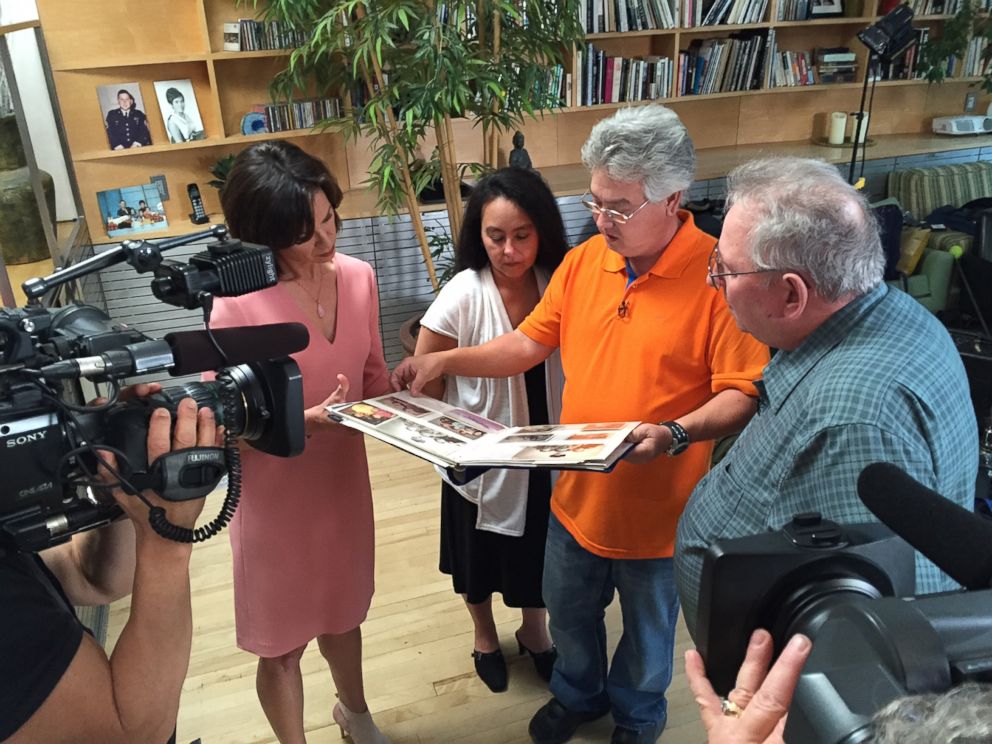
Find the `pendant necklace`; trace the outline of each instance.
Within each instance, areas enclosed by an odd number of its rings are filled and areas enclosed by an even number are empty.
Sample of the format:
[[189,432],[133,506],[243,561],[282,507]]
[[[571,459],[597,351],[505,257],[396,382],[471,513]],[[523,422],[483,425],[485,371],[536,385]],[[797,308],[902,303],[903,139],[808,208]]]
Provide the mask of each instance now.
[[322,271],[317,294],[313,295],[300,281],[297,281],[298,286],[309,296],[314,300],[316,307],[316,311],[319,318],[324,319],[326,312],[320,301],[324,278],[326,272]]

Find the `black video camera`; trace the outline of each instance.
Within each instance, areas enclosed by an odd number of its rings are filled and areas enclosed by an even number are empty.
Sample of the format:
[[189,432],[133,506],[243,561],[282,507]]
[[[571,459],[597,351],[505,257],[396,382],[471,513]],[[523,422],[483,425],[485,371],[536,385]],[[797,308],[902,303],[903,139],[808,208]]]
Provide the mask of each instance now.
[[942,691],[966,681],[992,681],[992,591],[955,592],[912,598],[915,585],[914,551],[910,545],[881,524],[838,525],[813,513],[798,515],[780,531],[717,542],[711,546],[703,562],[696,641],[706,665],[707,674],[718,694],[725,695],[732,689],[751,634],[759,626],[771,631],[777,656],[792,635],[802,633],[813,639],[813,650],[804,667],[788,715],[784,737],[791,744],[853,744],[871,739],[871,717],[888,703],[907,694]]
[[[99,447],[115,452],[120,487],[136,496],[149,487],[170,501],[200,498],[213,489],[227,471],[229,490],[220,514],[209,524],[192,531],[169,524],[162,509],[150,509],[150,523],[163,537],[197,543],[219,532],[233,516],[240,493],[240,464],[236,442],[238,438],[267,453],[283,456],[300,454],[304,441],[302,378],[296,364],[286,355],[304,348],[309,340],[304,326],[289,324],[209,331],[209,314],[214,296],[238,296],[276,284],[275,260],[270,249],[225,239],[226,229],[216,226],[207,231],[158,243],[131,241],[41,279],[28,280],[23,287],[31,302],[23,309],[0,309],[0,471],[5,477],[0,493],[0,551],[38,551],[117,518],[121,511],[109,496],[98,498],[96,474]],[[48,310],[37,299],[55,286],[124,260],[141,272],[154,272],[153,293],[164,302],[186,308],[204,307],[207,330],[169,334],[164,341],[151,339],[135,329],[113,321],[97,307],[76,304]],[[224,448],[193,448],[165,455],[154,463],[146,463],[148,420],[155,408],[166,407],[174,414],[180,400],[188,396],[211,409],[226,431]],[[143,400],[123,402],[116,400],[121,381],[164,370],[176,375],[216,370],[216,381],[173,386]],[[111,384],[111,400],[99,406],[82,406],[72,402],[71,380],[84,376]],[[219,238],[185,264],[161,259],[161,250],[207,237]]]

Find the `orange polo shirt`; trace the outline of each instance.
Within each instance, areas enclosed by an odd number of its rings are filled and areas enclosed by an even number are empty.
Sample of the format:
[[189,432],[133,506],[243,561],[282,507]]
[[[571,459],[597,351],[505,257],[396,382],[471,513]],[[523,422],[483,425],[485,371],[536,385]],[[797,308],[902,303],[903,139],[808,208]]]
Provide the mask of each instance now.
[[[722,294],[706,284],[707,262],[716,240],[696,228],[689,212],[680,211],[681,227],[653,267],[627,287],[625,261],[598,235],[571,250],[552,277],[541,301],[518,329],[540,344],[560,348],[565,380],[561,422],[573,423],[635,420],[654,423],[675,419],[701,406],[720,390],[737,389],[756,397],[752,381],[759,378],[770,356],[766,347],[738,329]],[[563,471],[553,491],[552,512],[586,550],[603,557],[625,559],[670,557],[673,553],[676,523],[692,490],[709,466],[713,442],[698,442],[676,457],[659,456],[649,463],[636,465],[621,461],[610,474]],[[626,300],[626,311],[621,318],[617,308]]]

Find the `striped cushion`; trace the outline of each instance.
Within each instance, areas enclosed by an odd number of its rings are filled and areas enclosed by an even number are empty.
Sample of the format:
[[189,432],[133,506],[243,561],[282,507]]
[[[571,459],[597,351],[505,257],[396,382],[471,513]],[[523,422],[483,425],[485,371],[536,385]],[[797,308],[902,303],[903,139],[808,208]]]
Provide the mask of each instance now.
[[974,162],[926,168],[915,168],[889,173],[888,188],[889,196],[897,198],[900,203],[919,220],[923,220],[937,207],[948,205],[959,207],[977,198],[992,196],[992,162]]

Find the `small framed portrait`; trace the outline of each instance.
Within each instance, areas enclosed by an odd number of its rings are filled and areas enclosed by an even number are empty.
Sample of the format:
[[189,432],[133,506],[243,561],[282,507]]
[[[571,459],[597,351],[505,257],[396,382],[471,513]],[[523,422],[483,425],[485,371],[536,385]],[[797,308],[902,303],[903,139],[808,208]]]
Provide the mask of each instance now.
[[108,237],[115,238],[126,236],[139,232],[167,229],[168,225],[158,188],[153,184],[120,187],[98,192],[97,197],[100,211]]
[[97,86],[97,93],[100,107],[103,114],[109,143],[111,150],[122,150],[151,145],[152,143],[139,84],[134,82]]
[[811,0],[809,7],[809,19],[825,18],[830,17],[842,16],[844,12],[843,0]]
[[204,129],[191,80],[179,80],[157,81],[153,83],[156,96],[170,143],[178,143],[205,139]]

